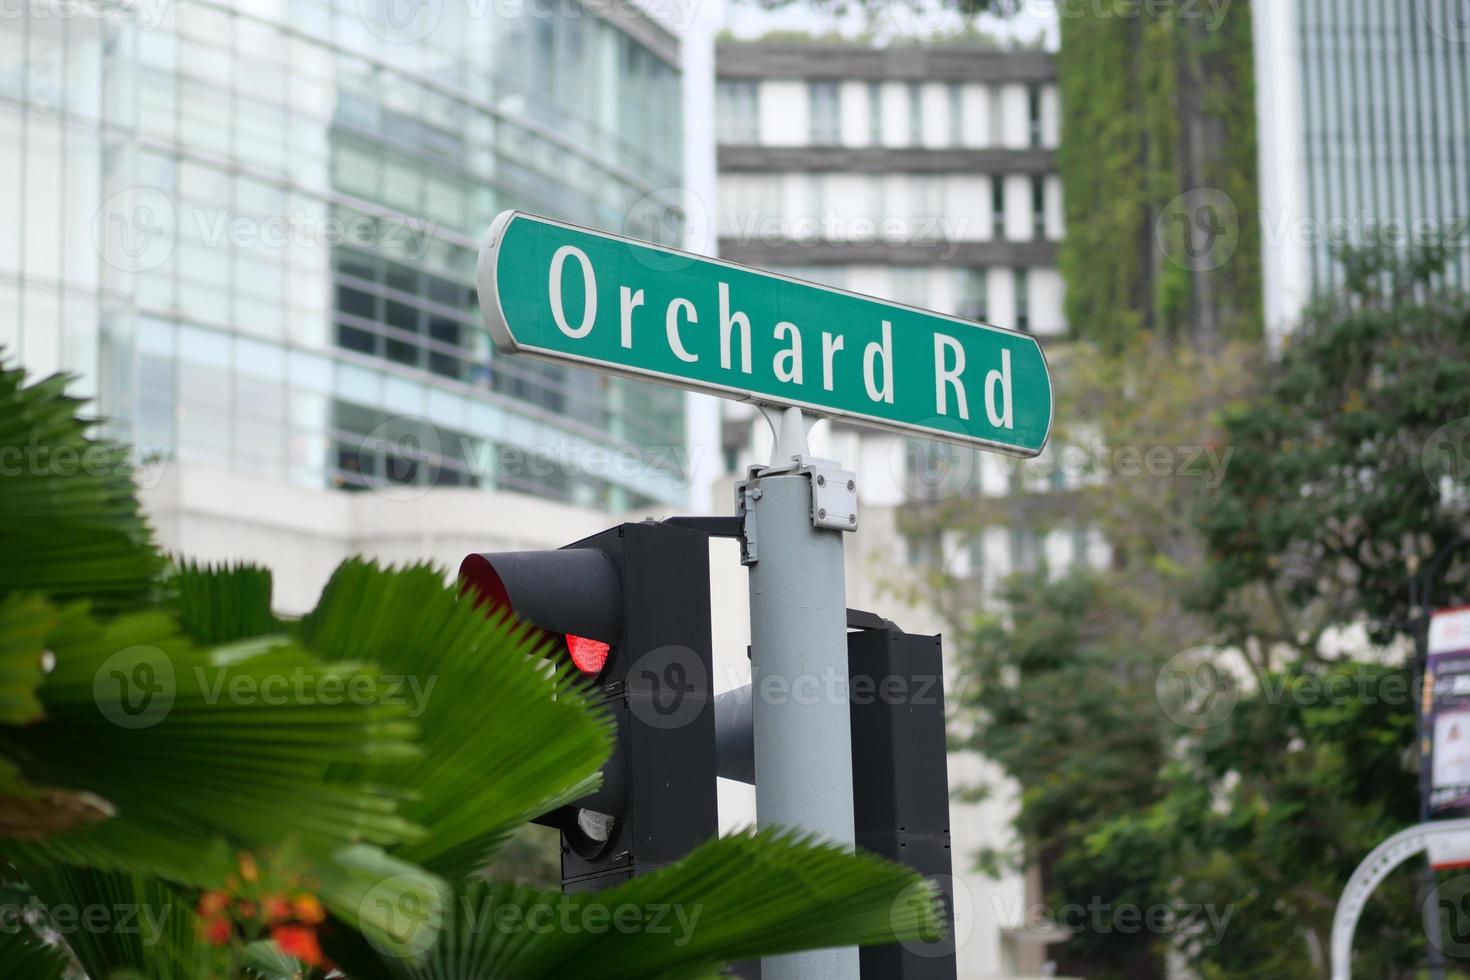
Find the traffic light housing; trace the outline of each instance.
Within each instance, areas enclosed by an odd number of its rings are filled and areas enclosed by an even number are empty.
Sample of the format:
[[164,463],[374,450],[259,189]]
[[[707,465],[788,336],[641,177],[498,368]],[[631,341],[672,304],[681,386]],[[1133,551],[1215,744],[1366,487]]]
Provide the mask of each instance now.
[[567,892],[600,888],[669,864],[717,834],[712,656],[707,535],[689,527],[651,521],[620,525],[554,551],[471,554],[460,565],[461,588],[486,605],[488,615],[504,610],[540,633],[554,655],[570,662],[586,681],[592,702],[616,721],[614,753],[603,769],[603,788],[538,820],[562,832],[562,886]]
[[909,867],[935,882],[945,895],[946,936],[929,944],[914,942],[867,947],[860,950],[860,967],[863,980],[953,980],[956,975],[954,907],[941,637],[906,633],[878,617],[849,611],[849,625],[859,627],[848,634],[849,688],[853,769],[855,837],[858,847]]

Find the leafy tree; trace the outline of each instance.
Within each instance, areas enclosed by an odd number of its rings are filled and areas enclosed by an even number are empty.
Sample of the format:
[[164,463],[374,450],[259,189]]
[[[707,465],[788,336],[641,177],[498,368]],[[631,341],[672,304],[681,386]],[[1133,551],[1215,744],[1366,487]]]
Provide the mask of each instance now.
[[[593,711],[566,669],[552,669],[523,627],[485,617],[426,565],[393,569],[354,559],[338,568],[313,611],[298,621],[272,615],[270,572],[250,566],[206,567],[165,560],[139,514],[124,451],[93,440],[60,376],[27,386],[19,369],[0,368],[0,632],[0,872],[7,922],[26,926],[0,936],[0,974],[105,978],[318,977],[330,964],[352,978],[709,977],[731,960],[830,945],[867,944],[933,935],[938,926],[933,889],[902,867],[787,834],[746,832],[710,842],[680,863],[607,891],[565,896],[482,874],[527,820],[588,792],[611,748],[610,720]],[[627,906],[645,918],[661,905],[693,914],[683,930],[576,928],[585,917]],[[514,926],[541,909],[565,910],[549,930]],[[128,923],[77,918],[131,909]],[[387,691],[422,691],[414,710]]]
[[[1020,854],[982,856],[982,864],[1036,863],[1050,908],[1093,903],[1171,908],[1164,929],[1126,931],[1118,917],[1090,917],[1054,952],[1060,971],[1096,977],[1162,977],[1170,953],[1205,977],[1324,977],[1331,917],[1346,877],[1377,842],[1417,820],[1409,576],[1437,550],[1470,530],[1470,300],[1434,289],[1444,252],[1436,246],[1407,252],[1370,246],[1344,252],[1346,291],[1316,305],[1274,359],[1230,348],[1218,359],[1155,343],[1114,358],[1082,348],[1066,360],[1055,452],[1093,437],[1110,449],[1086,453],[1099,479],[1084,471],[1042,506],[1023,501],[952,500],[937,511],[941,526],[975,528],[1014,519],[1097,522],[1113,547],[1109,567],[1012,580],[994,608],[977,614],[967,583],[942,581],[962,597],[947,604],[967,674],[961,743],[996,761],[1019,786]],[[1426,951],[1412,869],[1402,869],[1380,888],[1360,924],[1354,970],[1364,976],[1411,977]],[[1121,448],[1132,446],[1146,460],[1150,448],[1211,447],[1222,466],[1199,475],[1121,466]],[[1454,565],[1437,602],[1465,601],[1464,567]],[[1202,925],[1201,910],[1213,910],[1224,932]]]

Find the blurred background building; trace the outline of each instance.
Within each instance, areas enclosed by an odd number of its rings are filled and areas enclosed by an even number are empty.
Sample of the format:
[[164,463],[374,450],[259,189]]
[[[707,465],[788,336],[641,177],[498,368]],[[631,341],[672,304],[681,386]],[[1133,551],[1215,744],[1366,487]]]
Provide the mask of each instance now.
[[[0,21],[0,212],[13,217],[0,237],[0,344],[36,375],[73,370],[115,437],[159,454],[149,506],[166,544],[197,557],[261,559],[277,569],[277,604],[288,611],[308,607],[335,562],[353,551],[455,562],[467,546],[545,545],[573,528],[597,529],[607,513],[688,507],[701,478],[689,426],[704,424],[681,392],[494,354],[479,316],[473,284],[477,247],[494,214],[512,206],[618,232],[686,191],[712,194],[712,148],[699,120],[686,132],[685,99],[710,100],[710,37],[697,18],[618,2],[589,9],[567,0],[509,8],[451,0],[295,0],[284,4],[161,0],[98,6],[40,2]],[[457,511],[460,527],[443,526],[444,505],[377,507],[416,500],[431,487],[483,491]],[[639,235],[677,244],[682,229],[640,222]]]
[[[720,257],[839,288],[1044,336],[1053,360],[1069,335],[1056,252],[1065,232],[1057,165],[1061,126],[1055,53],[975,32],[927,45],[898,34],[885,43],[785,32],[766,38],[721,40],[716,49],[719,195],[708,222],[718,230]],[[984,609],[1006,576],[1043,569],[1060,575],[1075,562],[1104,562],[1107,547],[1091,529],[1002,521],[979,532],[941,529],[931,514],[983,497],[1008,498],[1025,479],[1015,460],[830,422],[812,432],[812,452],[856,471],[861,499],[858,531],[846,542],[848,602],[855,607],[879,610],[912,632],[949,632],[951,625],[936,604],[920,599],[926,578],[939,570],[965,588],[967,609]],[[1012,872],[995,879],[971,869],[976,851],[1010,841],[1014,798],[1005,790],[980,803],[952,802],[951,827],[961,929],[959,965],[961,978],[1039,976],[1045,971],[1046,944],[1058,937],[1026,925],[1027,905],[1041,901],[1037,882]],[[770,457],[771,429],[751,406],[725,403],[722,452],[731,480]],[[993,766],[969,753],[950,756],[950,785],[1007,785]],[[951,698],[965,682],[953,664],[946,672]]]
[[1277,338],[1290,327],[1310,298],[1342,286],[1343,271],[1332,252],[1339,243],[1361,243],[1377,229],[1400,250],[1413,239],[1441,233],[1450,237],[1450,261],[1444,278],[1457,288],[1470,288],[1470,250],[1466,247],[1470,200],[1470,23],[1463,4],[1450,0],[1346,8],[1323,0],[1282,0],[1254,5],[1254,41],[1258,102],[1265,314],[1268,331]]

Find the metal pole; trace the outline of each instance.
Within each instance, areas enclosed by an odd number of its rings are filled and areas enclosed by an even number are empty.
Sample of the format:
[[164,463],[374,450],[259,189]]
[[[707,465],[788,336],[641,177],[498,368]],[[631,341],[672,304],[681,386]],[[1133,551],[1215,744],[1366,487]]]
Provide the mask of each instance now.
[[[749,562],[755,781],[758,826],[801,829],[853,849],[855,840],[847,662],[846,613],[842,530],[815,527],[815,474],[802,465],[806,455],[806,424],[799,409],[789,408],[781,417],[771,469],[755,471],[743,490],[747,532],[755,559]],[[858,949],[845,947],[766,958],[762,965],[762,980],[858,980]]]

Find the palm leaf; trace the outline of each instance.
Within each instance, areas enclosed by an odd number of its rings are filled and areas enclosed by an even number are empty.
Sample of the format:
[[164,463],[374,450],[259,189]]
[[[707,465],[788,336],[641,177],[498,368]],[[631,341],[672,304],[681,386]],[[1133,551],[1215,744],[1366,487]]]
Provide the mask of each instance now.
[[227,643],[281,632],[283,626],[271,611],[272,576],[268,568],[247,564],[210,566],[184,561],[175,563],[171,580],[175,588],[180,625],[184,633],[200,644],[209,645]]
[[393,964],[396,974],[415,980],[501,980],[596,976],[603,980],[692,980],[712,975],[725,962],[824,947],[879,944],[904,939],[932,938],[942,932],[936,889],[913,872],[882,860],[787,834],[746,832],[710,842],[679,863],[602,892],[566,894],[534,890],[503,883],[471,883],[459,892],[439,943],[421,959]]
[[26,928],[11,928],[0,930],[0,980],[63,980],[68,964],[68,960],[64,951],[44,943]]
[[0,547],[7,559],[0,563],[0,597],[19,590],[40,592],[59,600],[90,598],[104,614],[135,606],[154,596],[163,561],[139,512],[126,451],[86,436],[87,423],[75,415],[81,402],[64,394],[68,378],[58,375],[23,388],[24,371],[0,367],[0,452],[7,463],[0,478]]
[[409,787],[415,795],[402,812],[427,830],[422,840],[395,849],[396,855],[447,875],[471,872],[519,825],[591,790],[611,749],[611,721],[592,709],[566,670],[551,667],[525,632],[504,620],[492,621],[445,585],[442,573],[427,566],[388,571],[355,559],[338,568],[315,610],[300,624],[304,645],[327,658],[354,656],[375,664],[386,674],[402,680],[405,696],[422,698],[419,722],[424,759],[410,766],[334,768],[333,777],[348,779],[370,777]]
[[[348,691],[354,683],[378,684],[371,669],[323,665],[300,649],[282,645],[200,651],[177,635],[169,618],[157,613],[130,614],[103,625],[71,606],[48,640],[57,664],[39,691],[47,720],[23,729],[0,728],[0,747],[32,784],[90,791],[114,805],[118,816],[84,831],[37,840],[0,839],[0,851],[25,866],[57,862],[161,876],[169,880],[214,886],[227,870],[233,848],[268,848],[288,839],[324,858],[353,843],[397,844],[415,835],[416,829],[399,815],[397,794],[382,787],[328,779],[331,762],[363,763],[414,757],[412,725],[401,706],[377,702],[361,704],[327,691]],[[266,703],[277,682],[289,685],[281,703]],[[240,691],[257,692],[243,701]]]
[[[47,911],[47,925],[58,933],[92,980],[133,977],[155,980],[196,980],[201,977],[223,976],[229,955],[202,942],[198,922],[192,905],[183,894],[159,881],[121,873],[55,866],[29,874],[26,881]],[[99,916],[88,923],[86,916]]]
[[42,715],[41,703],[35,694],[44,676],[45,635],[56,626],[57,616],[45,600],[37,596],[14,595],[0,602],[0,724],[26,724],[39,720]]

